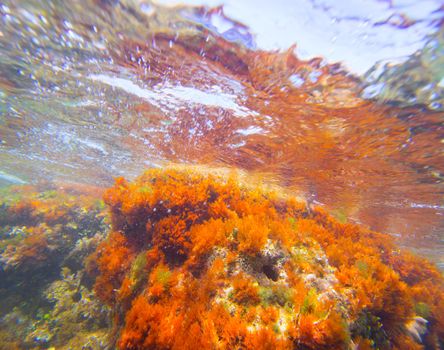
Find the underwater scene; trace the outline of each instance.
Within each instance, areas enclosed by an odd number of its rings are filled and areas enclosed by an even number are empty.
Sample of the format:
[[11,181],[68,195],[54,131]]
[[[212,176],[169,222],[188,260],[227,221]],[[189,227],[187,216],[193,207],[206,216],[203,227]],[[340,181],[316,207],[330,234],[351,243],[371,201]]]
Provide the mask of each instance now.
[[201,349],[388,350],[444,350],[444,3],[435,0],[0,0],[0,350]]

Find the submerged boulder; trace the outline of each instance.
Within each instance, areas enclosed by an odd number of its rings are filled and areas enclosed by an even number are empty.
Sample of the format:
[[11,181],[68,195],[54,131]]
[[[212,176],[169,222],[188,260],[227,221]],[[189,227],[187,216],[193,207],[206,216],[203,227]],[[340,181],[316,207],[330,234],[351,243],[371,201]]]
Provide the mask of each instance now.
[[[436,346],[444,337],[444,279],[436,268],[424,260],[399,250],[386,235],[351,224],[340,223],[318,208],[310,208],[290,196],[240,183],[235,176],[204,175],[186,170],[149,170],[132,183],[120,178],[103,196],[110,209],[113,231],[88,259],[88,272],[95,280],[94,290],[99,298],[113,308],[117,347],[121,349],[371,349],[417,349]],[[420,317],[424,320],[421,330],[414,333],[412,323]],[[427,315],[419,315],[418,305],[426,305]]]

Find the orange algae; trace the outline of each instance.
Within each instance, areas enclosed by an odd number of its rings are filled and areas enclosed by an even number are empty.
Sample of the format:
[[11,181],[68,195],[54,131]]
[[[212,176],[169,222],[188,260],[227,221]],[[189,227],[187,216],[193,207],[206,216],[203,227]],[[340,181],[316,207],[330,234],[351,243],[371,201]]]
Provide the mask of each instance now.
[[56,255],[67,251],[70,244],[74,244],[79,238],[79,233],[95,235],[97,228],[105,216],[104,203],[88,192],[76,192],[74,196],[70,192],[60,189],[42,190],[37,186],[25,185],[27,186],[12,186],[0,191],[0,232],[1,236],[0,255],[0,262],[4,271],[19,269],[31,270],[39,266],[43,266],[53,260]]
[[[90,273],[96,274],[95,291],[100,298],[115,308],[115,326],[118,333],[117,346],[121,349],[345,349],[355,346],[361,349],[411,349],[436,348],[442,344],[444,333],[444,279],[438,270],[428,262],[398,249],[387,236],[355,225],[339,223],[320,208],[310,209],[294,199],[284,198],[278,194],[240,185],[232,175],[229,179],[182,170],[149,170],[132,183],[120,178],[103,196],[110,209],[114,230],[89,260]],[[426,323],[425,330],[418,330],[416,322]]]

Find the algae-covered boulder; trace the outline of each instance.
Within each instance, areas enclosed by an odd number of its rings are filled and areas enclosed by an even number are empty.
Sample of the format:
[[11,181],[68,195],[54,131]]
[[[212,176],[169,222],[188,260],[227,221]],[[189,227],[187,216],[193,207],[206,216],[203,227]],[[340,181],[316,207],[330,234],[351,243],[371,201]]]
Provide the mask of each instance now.
[[444,336],[444,280],[440,272],[428,262],[399,250],[386,235],[353,225],[340,223],[318,208],[309,208],[303,203],[281,193],[239,184],[237,177],[205,176],[194,172],[170,169],[148,171],[132,183],[120,178],[103,196],[111,211],[112,232],[88,260],[89,274],[96,278],[94,288],[97,296],[115,310],[114,325],[117,332],[116,346],[121,349],[418,349],[438,347]]

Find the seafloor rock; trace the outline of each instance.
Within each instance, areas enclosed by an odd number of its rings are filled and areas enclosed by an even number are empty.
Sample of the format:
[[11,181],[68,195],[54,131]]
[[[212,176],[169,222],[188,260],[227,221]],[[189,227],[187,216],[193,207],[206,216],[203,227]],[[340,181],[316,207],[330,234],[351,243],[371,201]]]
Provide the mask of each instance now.
[[[18,297],[26,298],[37,295],[36,291],[59,277],[61,266],[65,265],[78,270],[82,265],[83,258],[82,254],[74,249],[80,240],[93,240],[98,232],[105,232],[106,226],[104,222],[103,205],[95,198],[90,197],[74,196],[61,192],[52,191],[38,192],[35,188],[22,186],[3,191],[0,207],[0,296],[12,294]],[[2,307],[13,307],[15,303],[5,303]],[[84,249],[83,254],[88,254],[88,249]],[[94,243],[89,250],[94,249]]]
[[45,343],[59,349],[105,349],[107,348],[111,316],[109,308],[97,299],[92,291],[82,284],[81,277],[82,273],[72,274],[70,270],[65,268],[62,274],[62,279],[56,281],[51,284],[45,292],[45,298],[53,305],[43,319],[26,338],[26,343],[31,346],[44,335],[46,334]]
[[94,297],[87,278],[83,278],[84,258],[92,253],[103,238],[108,227],[103,203],[95,196],[78,194],[74,195],[64,191],[42,191],[32,186],[19,186],[2,190],[0,205],[0,296],[2,300],[0,312],[0,349],[38,349],[50,347],[80,349],[90,343],[85,349],[104,349],[105,340],[109,332],[108,326],[109,316],[106,306]]
[[89,274],[96,277],[94,288],[98,297],[113,308],[117,347],[121,349],[430,349],[442,347],[444,336],[444,279],[440,272],[427,261],[397,249],[388,236],[355,225],[339,223],[319,208],[311,208],[279,193],[239,185],[236,177],[205,176],[181,170],[150,170],[131,183],[120,177],[104,197],[111,210],[112,232],[88,260]]

